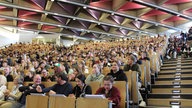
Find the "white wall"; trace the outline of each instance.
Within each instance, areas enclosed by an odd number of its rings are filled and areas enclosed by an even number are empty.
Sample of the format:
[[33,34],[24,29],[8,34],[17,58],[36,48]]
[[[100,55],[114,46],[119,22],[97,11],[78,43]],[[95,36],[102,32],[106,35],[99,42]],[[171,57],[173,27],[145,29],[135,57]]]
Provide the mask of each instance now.
[[12,33],[12,32],[2,28],[0,28],[0,47],[11,44],[11,43],[15,43],[18,42],[19,38],[19,35],[17,34]]
[[19,42],[32,42],[32,39],[38,36],[38,34],[33,33],[35,32],[22,30],[20,31],[18,31],[19,37]]

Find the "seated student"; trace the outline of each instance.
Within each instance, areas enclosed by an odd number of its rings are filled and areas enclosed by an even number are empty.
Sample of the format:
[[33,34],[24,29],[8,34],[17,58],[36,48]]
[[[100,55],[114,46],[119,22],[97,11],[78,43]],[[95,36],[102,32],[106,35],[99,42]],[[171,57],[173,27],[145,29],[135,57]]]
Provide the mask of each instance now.
[[[142,85],[140,75],[141,75],[141,71],[139,66],[137,66],[139,65],[134,62],[136,62],[136,58],[132,55],[131,54],[128,58],[128,62],[124,67],[124,71],[131,71],[129,70],[134,71],[135,71],[139,73],[138,78],[138,83],[139,81],[138,85],[140,89]],[[140,92],[138,90],[140,105],[138,106],[145,106],[146,105],[145,102],[144,102]]]
[[57,78],[55,78],[57,82],[58,83],[50,87],[46,88],[44,88],[44,89],[39,86],[38,85],[37,90],[38,92],[42,92],[46,93],[49,92],[49,95],[59,94],[63,94],[63,95],[67,96],[72,93],[72,86],[68,81],[68,80],[67,76],[63,73],[57,73],[55,77]]
[[26,98],[27,95],[30,95],[30,93],[38,93],[36,89],[38,87],[44,88],[46,87],[42,84],[41,83],[41,76],[38,74],[36,74],[33,79],[33,84],[29,84],[28,86],[23,86],[19,87],[19,91],[22,92],[23,92],[21,98],[19,99],[19,103],[18,104],[13,107],[15,108],[25,108]]
[[8,66],[4,68],[4,74],[7,79],[7,82],[9,82],[13,81],[13,76],[11,75],[10,68],[9,66]]
[[96,91],[96,94],[101,94],[105,95],[106,98],[114,103],[113,108],[120,108],[120,100],[121,102],[120,91],[118,90],[119,89],[113,86],[114,78],[110,75],[107,76],[105,76],[103,80],[103,84],[104,86],[100,88]]
[[3,108],[12,108],[13,105],[16,104],[16,103],[20,98],[22,94],[19,90],[19,87],[21,87],[23,83],[24,80],[22,76],[17,76],[15,77],[13,83],[14,81],[14,87],[13,85],[12,91],[6,90],[4,93],[5,97],[5,101],[0,101],[0,108],[2,107]]
[[71,81],[75,81],[75,78],[78,76],[76,75],[82,74],[82,71],[78,68],[73,68],[73,73],[68,74],[68,80]]
[[94,64],[93,67],[92,73],[88,75],[85,81],[86,84],[88,84],[93,81],[95,81],[102,82],[102,81],[104,77],[105,76],[101,73],[101,69],[99,65],[98,64]]
[[69,95],[70,97],[74,97],[79,98],[77,97],[82,97],[86,94],[92,94],[92,90],[90,86],[86,84],[85,83],[85,76],[82,74],[81,74],[77,75],[77,77],[75,78],[77,85],[73,88],[73,92],[71,93],[74,93]]
[[5,76],[0,74],[0,101],[4,100],[4,93],[6,90],[6,86],[7,80]]
[[49,74],[46,69],[44,69],[41,71],[42,81],[43,82],[50,82],[54,80],[55,79],[51,76],[49,76]]
[[110,73],[106,74],[109,75],[111,75],[114,79],[116,81],[126,81],[127,83],[127,77],[122,69],[120,69],[120,67],[117,62],[113,62],[112,64],[112,68]]
[[138,72],[139,83],[140,81],[141,83],[140,75],[141,77],[141,72],[140,68],[138,64],[136,64],[136,60],[135,56],[132,55],[131,54],[128,58],[127,64],[125,64],[124,69],[124,71],[131,71],[129,70]]

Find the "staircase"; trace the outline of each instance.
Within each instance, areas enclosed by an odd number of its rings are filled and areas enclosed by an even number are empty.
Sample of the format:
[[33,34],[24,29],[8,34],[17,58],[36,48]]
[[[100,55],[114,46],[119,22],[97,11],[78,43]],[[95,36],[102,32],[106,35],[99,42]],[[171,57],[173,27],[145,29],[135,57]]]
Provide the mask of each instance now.
[[157,108],[157,107],[161,108],[165,107],[170,108],[170,107],[181,108],[192,108],[192,58],[181,58],[180,55],[177,59],[173,60],[168,60],[164,62],[160,72],[159,72],[156,80],[154,85],[152,85],[152,90],[148,97],[147,103],[149,107]]

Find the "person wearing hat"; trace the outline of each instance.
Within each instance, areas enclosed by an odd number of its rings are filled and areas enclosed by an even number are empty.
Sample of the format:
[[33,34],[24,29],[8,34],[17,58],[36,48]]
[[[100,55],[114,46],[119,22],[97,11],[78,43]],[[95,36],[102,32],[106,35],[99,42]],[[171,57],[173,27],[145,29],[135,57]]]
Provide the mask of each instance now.
[[76,79],[75,77],[76,85],[73,90],[72,94],[70,94],[70,97],[76,97],[76,98],[80,97],[84,97],[85,94],[92,94],[92,90],[90,86],[86,84],[85,83],[85,79],[86,79],[84,75],[82,74],[78,74],[80,75],[77,75]]
[[63,73],[57,73],[55,77],[55,78],[57,82],[58,83],[50,87],[42,89],[39,85],[36,90],[39,92],[41,92],[45,93],[49,92],[49,95],[59,94],[63,94],[63,95],[67,96],[72,93],[72,88],[73,90],[72,86],[68,81],[68,80],[67,76]]

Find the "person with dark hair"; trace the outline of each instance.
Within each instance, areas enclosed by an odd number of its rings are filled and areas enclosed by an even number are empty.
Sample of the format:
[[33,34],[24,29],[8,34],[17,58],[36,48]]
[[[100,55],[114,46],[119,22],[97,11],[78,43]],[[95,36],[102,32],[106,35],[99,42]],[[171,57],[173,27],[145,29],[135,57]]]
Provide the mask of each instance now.
[[90,86],[86,84],[85,83],[85,76],[82,74],[81,74],[77,75],[77,77],[75,79],[77,85],[73,88],[73,92],[72,93],[74,94],[70,94],[70,97],[76,97],[76,98],[80,97],[84,97],[85,94],[92,94],[92,90]]
[[105,76],[103,80],[103,87],[99,88],[96,92],[96,94],[101,94],[105,95],[106,98],[114,103],[113,106],[113,108],[120,108],[120,100],[121,102],[120,91],[119,92],[118,88],[114,87],[113,84],[114,80],[113,76],[109,75],[107,76]]
[[120,69],[120,67],[117,62],[113,62],[112,64],[112,68],[110,72],[111,73],[106,74],[109,75],[111,75],[114,79],[116,81],[126,81],[127,83],[128,79],[127,81],[127,77],[122,69]]
[[55,78],[57,82],[58,83],[50,87],[42,89],[39,85],[37,88],[37,91],[40,92],[46,93],[49,92],[49,95],[59,94],[63,94],[63,95],[67,96],[72,93],[72,86],[68,81],[68,80],[67,76],[63,73],[57,73],[55,77]]

